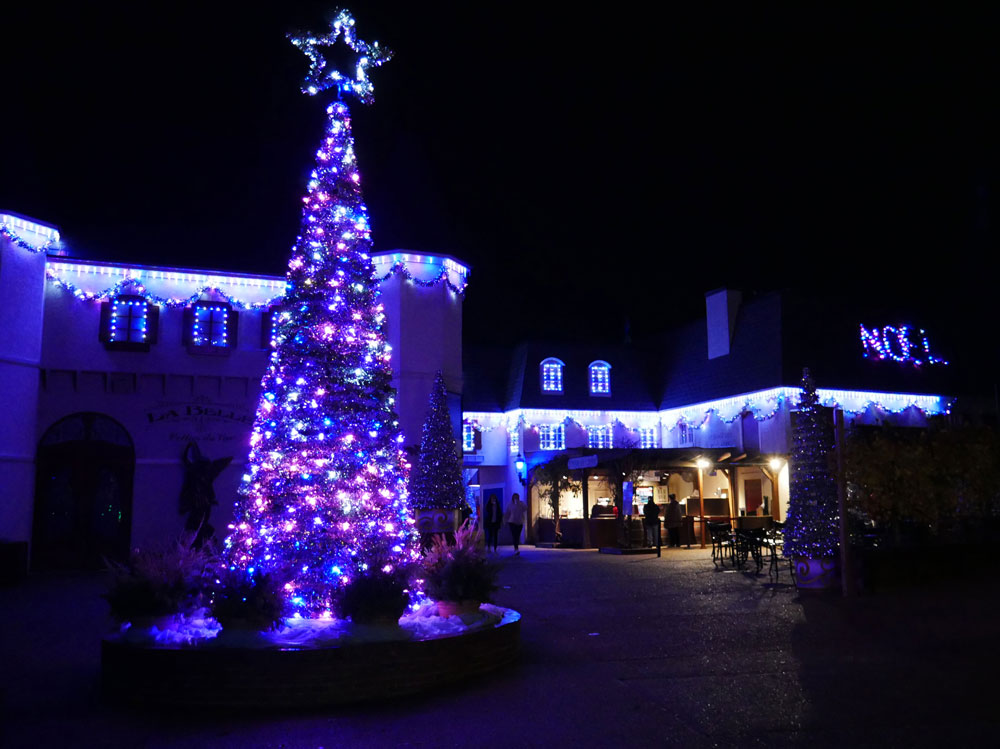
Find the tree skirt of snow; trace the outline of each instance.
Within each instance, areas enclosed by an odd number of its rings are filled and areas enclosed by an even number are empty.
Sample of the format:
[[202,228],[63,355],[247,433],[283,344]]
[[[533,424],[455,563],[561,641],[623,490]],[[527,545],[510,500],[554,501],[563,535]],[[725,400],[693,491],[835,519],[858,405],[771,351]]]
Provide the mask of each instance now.
[[124,625],[117,638],[123,643],[170,648],[194,646],[253,648],[316,648],[348,646],[355,643],[390,641],[427,640],[460,635],[516,620],[520,616],[517,612],[490,604],[482,604],[478,611],[448,617],[438,616],[436,602],[425,602],[400,618],[398,625],[384,624],[358,624],[342,619],[310,619],[299,617],[287,619],[280,629],[270,632],[258,632],[232,629],[221,633],[221,626],[202,609],[189,616],[181,614],[165,618],[157,624],[143,627]]

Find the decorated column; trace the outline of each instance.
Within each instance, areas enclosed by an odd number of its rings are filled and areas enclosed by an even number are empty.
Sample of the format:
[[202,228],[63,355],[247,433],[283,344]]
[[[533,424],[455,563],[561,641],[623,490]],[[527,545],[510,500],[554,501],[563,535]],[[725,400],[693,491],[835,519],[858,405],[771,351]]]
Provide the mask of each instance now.
[[[369,257],[371,239],[367,210],[363,202],[348,107],[339,98],[326,109],[329,120],[303,200],[302,226],[288,265],[288,289],[276,326],[274,349],[265,375],[251,438],[249,458],[225,551],[230,568],[248,573],[267,572],[277,579],[285,593],[289,612],[312,618],[338,615],[338,600],[352,581],[379,574],[390,574],[420,557],[408,501],[406,469],[391,380],[390,353],[383,328],[385,317]],[[351,14],[341,11],[326,35],[292,37],[291,42],[310,58],[311,68],[302,90],[311,96],[332,88],[370,104],[374,94],[366,71],[390,59],[390,51],[357,39]],[[354,76],[327,69],[318,49],[341,40],[357,55]]]

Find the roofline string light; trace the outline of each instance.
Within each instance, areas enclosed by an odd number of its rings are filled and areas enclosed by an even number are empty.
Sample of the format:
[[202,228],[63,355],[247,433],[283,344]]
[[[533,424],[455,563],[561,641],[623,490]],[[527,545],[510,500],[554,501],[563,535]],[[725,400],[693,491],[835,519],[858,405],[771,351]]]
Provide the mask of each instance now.
[[[280,303],[286,292],[285,278],[194,273],[173,269],[67,262],[61,261],[47,263],[46,276],[51,282],[85,301],[108,301],[128,288],[136,289],[136,294],[145,297],[147,302],[172,307],[184,307],[197,300],[202,294],[214,292],[239,309],[261,309]],[[403,255],[403,260],[395,262],[389,272],[375,279],[380,283],[395,275],[399,275],[426,289],[442,282],[457,294],[464,295],[468,268],[448,258]],[[164,297],[148,292],[141,280],[197,285],[197,291],[189,297]],[[99,291],[87,291],[66,277],[70,274],[121,277],[116,283]],[[414,276],[406,266],[406,262],[423,262],[423,258],[429,258],[436,265],[441,265],[442,269],[436,278],[424,281]],[[276,292],[265,301],[253,301],[228,293],[224,287],[258,288]],[[385,259],[399,258],[399,253],[372,256],[373,264],[385,264]],[[451,281],[453,275],[462,280],[460,286]]]
[[283,299],[283,293],[270,298],[262,302],[251,302],[232,295],[217,286],[201,286],[192,295],[185,297],[165,297],[149,292],[141,282],[131,277],[123,278],[110,287],[96,292],[86,291],[47,269],[46,275],[56,286],[70,292],[78,299],[85,301],[108,301],[121,294],[128,294],[142,297],[149,303],[174,308],[181,308],[189,306],[200,300],[205,293],[217,294],[235,307],[243,310],[267,308]]
[[[798,405],[802,390],[795,387],[779,387],[727,398],[657,411],[612,411],[545,409],[523,409],[504,412],[463,412],[463,422],[476,424],[484,433],[501,427],[509,431],[523,427],[532,429],[544,424],[573,422],[583,427],[617,423],[630,430],[662,426],[672,430],[680,424],[698,427],[707,424],[713,414],[729,425],[745,413],[751,413],[757,421],[764,421],[773,417],[786,403],[791,406]],[[817,389],[820,404],[829,407],[838,407],[851,414],[861,414],[873,407],[884,412],[898,414],[912,407],[927,415],[949,414],[951,404],[947,396],[937,395],[894,393],[832,389]]]
[[[28,220],[19,216],[4,213],[0,213],[0,234],[8,239],[17,246],[34,253],[46,252],[60,241],[60,233],[56,228]],[[37,235],[44,240],[42,244],[35,244],[23,238],[21,233],[29,233]]]

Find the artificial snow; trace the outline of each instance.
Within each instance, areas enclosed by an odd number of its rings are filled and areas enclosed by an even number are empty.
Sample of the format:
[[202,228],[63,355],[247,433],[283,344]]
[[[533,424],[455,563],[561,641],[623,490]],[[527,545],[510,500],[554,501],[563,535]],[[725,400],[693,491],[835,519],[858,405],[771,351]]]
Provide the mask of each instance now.
[[456,636],[514,621],[520,616],[517,612],[490,604],[482,604],[478,611],[448,617],[438,615],[436,602],[426,602],[400,618],[398,625],[378,624],[356,624],[349,620],[333,619],[288,618],[278,630],[267,632],[233,630],[223,633],[220,625],[202,609],[187,616],[182,614],[165,617],[154,625],[140,626],[123,625],[116,639],[131,644],[168,648],[188,647],[289,648],[310,648],[337,647],[369,642],[427,640]]

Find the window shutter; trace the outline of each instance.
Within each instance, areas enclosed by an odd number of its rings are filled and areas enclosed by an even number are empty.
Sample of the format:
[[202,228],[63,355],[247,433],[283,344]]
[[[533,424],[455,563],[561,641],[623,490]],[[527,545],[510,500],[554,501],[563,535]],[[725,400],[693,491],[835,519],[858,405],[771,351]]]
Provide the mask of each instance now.
[[271,348],[270,344],[274,328],[274,318],[277,311],[277,306],[271,306],[261,311],[261,338],[260,345],[262,349],[267,350]]
[[236,348],[238,341],[239,314],[231,305],[227,305],[228,308],[226,321],[227,323],[227,348]]
[[191,345],[193,341],[194,315],[194,309],[192,305],[184,308],[182,327],[182,344],[187,346]]
[[482,450],[482,431],[479,429],[474,429],[474,450],[477,452]]
[[103,343],[107,343],[111,342],[110,330],[111,312],[112,305],[110,301],[101,302],[99,329],[99,341]]
[[152,344],[158,342],[159,309],[159,305],[152,303],[147,303],[146,332],[146,342]]

